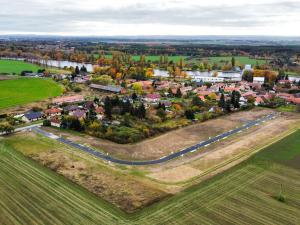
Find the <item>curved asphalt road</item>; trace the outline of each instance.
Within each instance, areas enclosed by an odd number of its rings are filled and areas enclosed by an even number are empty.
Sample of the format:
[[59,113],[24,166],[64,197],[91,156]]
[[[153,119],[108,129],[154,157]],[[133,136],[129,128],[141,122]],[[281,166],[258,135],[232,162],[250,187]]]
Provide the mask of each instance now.
[[146,161],[130,161],[118,159],[105,154],[95,150],[91,148],[54,135],[41,129],[37,127],[29,128],[32,130],[42,135],[50,138],[55,139],[63,143],[88,153],[106,161],[124,165],[140,166],[147,165],[151,165],[163,163],[184,155],[188,153],[196,151],[203,147],[205,147],[211,144],[226,138],[230,136],[241,132],[254,126],[259,125],[263,123],[276,117],[276,114],[270,114],[259,119],[245,123],[243,126],[237,128],[214,137],[202,142],[195,145],[187,148],[175,153],[166,156],[159,159]]

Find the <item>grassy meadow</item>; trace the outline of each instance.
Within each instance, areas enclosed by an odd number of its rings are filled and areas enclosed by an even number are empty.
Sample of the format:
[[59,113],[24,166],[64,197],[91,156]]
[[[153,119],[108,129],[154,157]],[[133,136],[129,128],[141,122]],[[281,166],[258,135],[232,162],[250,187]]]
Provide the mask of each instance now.
[[20,75],[22,71],[28,71],[37,72],[40,67],[36,65],[28,63],[23,61],[7,60],[1,60],[0,58],[0,74]]
[[[165,200],[130,215],[124,213],[98,198],[92,195],[53,172],[26,158],[15,150],[5,139],[0,141],[0,183],[0,201],[0,224],[116,224],[230,224],[299,224],[300,220],[300,170],[298,166],[300,161],[300,130],[296,132],[256,154],[246,161],[225,172]],[[284,196],[284,201],[278,201],[279,192]]]
[[0,109],[2,109],[22,105],[36,101],[40,101],[52,97],[59,96],[62,92],[62,87],[50,79],[30,78],[19,78],[21,79],[4,80],[0,81]]

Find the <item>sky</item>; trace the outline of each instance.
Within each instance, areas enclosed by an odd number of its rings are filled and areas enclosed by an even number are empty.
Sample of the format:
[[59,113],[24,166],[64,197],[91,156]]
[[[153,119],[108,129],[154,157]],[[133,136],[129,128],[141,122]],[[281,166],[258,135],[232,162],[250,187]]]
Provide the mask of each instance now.
[[195,0],[76,0],[0,0],[0,34],[44,34],[61,35],[84,36],[103,36],[126,35],[130,36],[139,35],[265,35],[288,36],[300,36],[300,0]]

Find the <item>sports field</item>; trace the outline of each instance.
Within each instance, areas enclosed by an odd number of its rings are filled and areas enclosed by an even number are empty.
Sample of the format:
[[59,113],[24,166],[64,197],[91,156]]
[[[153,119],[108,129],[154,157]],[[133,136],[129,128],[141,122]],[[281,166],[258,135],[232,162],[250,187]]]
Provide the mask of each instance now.
[[37,72],[40,67],[36,65],[28,63],[22,61],[6,60],[1,60],[0,58],[0,74],[13,74],[20,75],[22,71],[28,71]]
[[0,109],[12,107],[22,105],[29,103],[46,99],[52,97],[59,96],[62,92],[62,88],[56,83],[52,79],[29,78],[19,78],[21,79],[5,80],[0,81]]
[[[268,147],[241,164],[220,175],[186,190],[175,196],[130,215],[124,213],[83,190],[79,186],[72,184],[62,177],[40,166],[16,152],[11,146],[4,141],[0,141],[1,156],[0,161],[0,201],[0,224],[142,224],[270,224],[300,224],[300,168],[298,167],[300,158],[300,131],[297,131],[284,139]],[[281,193],[284,197],[284,201],[279,201],[276,197]]]

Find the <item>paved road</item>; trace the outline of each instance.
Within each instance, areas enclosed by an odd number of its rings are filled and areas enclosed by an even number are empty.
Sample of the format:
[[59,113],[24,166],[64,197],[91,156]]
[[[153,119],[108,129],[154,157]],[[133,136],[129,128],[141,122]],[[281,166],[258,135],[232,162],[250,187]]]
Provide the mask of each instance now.
[[192,146],[175,153],[166,156],[159,159],[154,160],[142,161],[130,161],[118,159],[100,152],[93,149],[89,147],[79,144],[45,131],[37,127],[29,128],[33,131],[49,138],[55,139],[63,143],[83,151],[88,153],[99,158],[109,162],[125,165],[142,166],[147,165],[151,165],[163,163],[179,157],[189,153],[198,151],[201,148],[209,146],[211,144],[227,138],[235,134],[242,132],[242,131],[261,124],[276,117],[276,114],[270,114],[259,119],[252,121],[246,123],[240,127],[229,131]]
[[[25,131],[35,127],[39,127],[44,123],[39,123],[35,124],[22,127],[17,128],[12,132],[16,132]],[[0,137],[2,135],[6,135],[6,133],[0,133]]]

